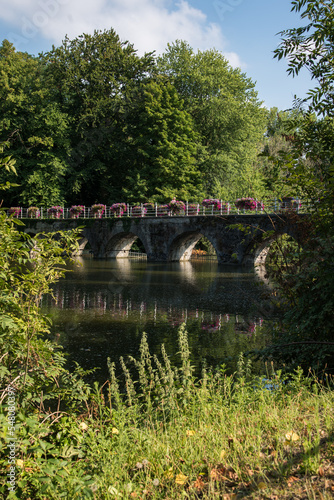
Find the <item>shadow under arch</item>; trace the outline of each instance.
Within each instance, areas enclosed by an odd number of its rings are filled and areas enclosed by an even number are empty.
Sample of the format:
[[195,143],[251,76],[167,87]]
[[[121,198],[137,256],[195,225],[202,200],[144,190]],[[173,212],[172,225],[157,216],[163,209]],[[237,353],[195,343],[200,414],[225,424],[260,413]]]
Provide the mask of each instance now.
[[[175,238],[170,245],[168,259],[170,261],[189,261],[191,258],[193,249],[201,238],[205,236],[201,232],[197,231],[188,231],[190,232],[185,232]],[[215,246],[210,239],[206,237],[210,242],[215,250],[215,251],[218,256]]]
[[83,237],[78,240],[78,250],[72,254],[74,255],[72,256],[81,256],[88,242],[88,239],[85,237]]
[[147,246],[143,240],[139,236],[132,232],[120,232],[112,237],[109,241],[106,248],[106,257],[109,258],[119,259],[124,258],[129,258],[129,253],[134,242],[139,238],[145,250],[145,253],[147,253]]
[[260,242],[255,243],[255,248],[252,254],[248,256],[249,262],[253,263],[255,267],[265,267],[267,257],[270,250],[271,245],[276,241],[283,236],[288,236],[294,239],[299,246],[301,243],[293,232],[289,230],[281,231],[274,234],[271,237],[267,238]]

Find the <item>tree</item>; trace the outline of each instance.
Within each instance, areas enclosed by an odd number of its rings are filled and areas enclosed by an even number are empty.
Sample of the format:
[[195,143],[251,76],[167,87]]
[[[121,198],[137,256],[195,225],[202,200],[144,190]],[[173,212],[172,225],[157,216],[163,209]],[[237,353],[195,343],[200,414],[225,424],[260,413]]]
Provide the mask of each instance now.
[[263,143],[263,150],[259,157],[259,164],[263,172],[264,182],[267,191],[271,197],[275,197],[290,196],[297,193],[290,193],[291,188],[286,181],[290,174],[285,167],[277,160],[280,155],[289,155],[292,151],[297,138],[297,132],[303,119],[303,114],[301,110],[295,109],[284,111],[280,111],[276,108],[270,108],[268,115],[267,128]]
[[200,134],[202,146],[206,149],[206,160],[202,167],[206,193],[213,196],[220,195],[232,198],[243,195],[258,194],[263,191],[261,172],[257,169],[256,158],[259,151],[259,144],[265,131],[266,111],[258,100],[254,84],[238,69],[232,69],[222,54],[213,49],[195,53],[185,41],[177,41],[173,44],[169,44],[167,50],[157,61],[159,71],[168,76],[175,86],[180,96],[184,101],[186,109],[194,120],[196,131]]
[[[307,99],[308,109],[303,112],[290,152],[279,154],[276,160],[287,172],[286,183],[291,190],[308,197],[310,215],[307,220],[300,220],[296,217],[294,222],[299,224],[300,232],[304,232],[303,247],[300,255],[298,273],[293,267],[277,279],[281,294],[286,301],[288,307],[282,319],[282,331],[276,346],[268,348],[264,353],[274,355],[278,360],[298,364],[320,370],[334,371],[333,326],[334,315],[334,191],[334,123],[332,105],[334,68],[332,64],[334,32],[332,2],[325,0],[300,0],[292,2],[294,11],[301,12],[302,19],[308,18],[309,22],[305,27],[287,30],[280,33],[285,37],[274,54],[279,58],[288,57],[289,72],[293,76],[297,76],[302,68],[310,70],[313,78],[318,79],[319,86],[310,91]],[[322,120],[316,117],[315,112],[323,115]]]
[[153,56],[149,53],[140,58],[131,44],[127,42],[122,42],[113,29],[102,31],[95,31],[93,35],[84,34],[72,40],[66,37],[61,46],[43,55],[42,60],[46,66],[47,82],[52,91],[52,98],[69,118],[71,125],[69,154],[67,158],[68,166],[68,201],[91,203],[112,197],[118,198],[127,174],[123,163],[122,146],[124,139],[123,107],[126,98],[138,84],[150,74],[154,66]]
[[282,40],[280,45],[274,52],[274,56],[280,60],[284,57],[288,59],[288,75],[297,76],[304,68],[310,72],[312,79],[317,80],[318,84],[315,88],[310,90],[306,99],[310,106],[310,109],[327,116],[333,116],[334,104],[333,64],[334,50],[333,36],[334,32],[334,17],[333,4],[331,0],[293,0],[291,11],[300,13],[301,19],[308,21],[303,27],[288,29],[281,32]]
[[129,100],[124,129],[127,140],[126,161],[126,170],[132,174],[128,176],[126,186],[122,190],[128,200],[142,202],[146,200],[162,202],[177,197],[183,200],[196,200],[203,196],[201,174],[199,167],[201,148],[198,134],[194,130],[193,118],[183,109],[183,103],[172,84],[165,78],[158,78],[143,83],[134,90]]
[[[308,109],[300,126],[300,132],[296,142],[295,159],[299,153],[298,166],[300,171],[301,166],[306,164],[299,160],[303,155],[313,161],[307,173],[312,176],[308,183],[310,189],[311,180],[314,184],[313,190],[317,191],[317,184],[321,184],[321,195],[320,200],[325,203],[332,199],[334,186],[333,142],[332,137],[333,102],[334,90],[333,84],[334,28],[334,14],[331,0],[293,0],[291,11],[300,12],[301,18],[309,20],[305,26],[285,30],[280,33],[283,38],[280,45],[274,52],[274,56],[280,59],[284,57],[288,58],[288,73],[296,77],[302,69],[306,69],[310,72],[312,79],[317,80],[318,84],[315,88],[310,90],[304,102],[308,104]],[[314,120],[314,113],[324,116],[324,120]]]
[[67,145],[66,141],[67,137],[68,121],[65,114],[60,111],[58,104],[50,99],[50,92],[45,82],[43,66],[38,59],[25,53],[16,52],[12,44],[5,39],[0,48],[0,115],[0,140],[9,142],[10,152],[16,161],[18,173],[17,181],[21,186],[6,195],[5,201],[8,205],[12,203],[37,204],[49,204],[60,203],[64,201],[64,177],[66,169],[66,164],[65,160]]

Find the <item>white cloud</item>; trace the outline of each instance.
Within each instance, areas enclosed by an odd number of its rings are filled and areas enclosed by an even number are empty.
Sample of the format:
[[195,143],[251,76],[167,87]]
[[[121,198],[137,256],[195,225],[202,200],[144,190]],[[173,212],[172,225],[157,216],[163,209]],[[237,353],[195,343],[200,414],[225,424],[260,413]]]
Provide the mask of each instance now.
[[12,31],[18,40],[23,39],[30,40],[36,37],[42,37],[57,45],[61,43],[67,33],[70,39],[84,33],[92,33],[96,28],[101,30],[113,28],[123,41],[128,40],[140,54],[155,50],[158,55],[165,50],[167,44],[178,39],[186,40],[192,48],[203,50],[213,48],[221,51],[228,59],[232,66],[242,66],[239,56],[235,53],[226,51],[227,43],[218,24],[209,22],[204,12],[191,6],[189,2],[185,0],[174,1],[170,0],[11,0],[1,7],[0,19],[10,23],[16,27]]

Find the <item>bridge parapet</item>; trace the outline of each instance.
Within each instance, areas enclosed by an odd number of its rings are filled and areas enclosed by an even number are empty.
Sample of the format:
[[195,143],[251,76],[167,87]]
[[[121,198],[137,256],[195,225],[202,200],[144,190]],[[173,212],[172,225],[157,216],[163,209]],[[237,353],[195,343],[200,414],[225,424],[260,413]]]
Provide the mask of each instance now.
[[[11,207],[8,211],[9,214],[13,214],[18,218],[49,219],[86,219],[131,218],[156,217],[160,218],[166,216],[172,217],[189,216],[213,216],[253,214],[272,214],[283,213],[293,211],[297,213],[308,213],[310,209],[310,203],[305,200],[301,201],[293,198],[273,199],[269,199],[262,202],[248,198],[254,203],[250,205],[241,203],[243,199],[232,202],[225,202],[221,200],[205,200],[200,203],[192,203],[184,202],[183,209],[175,211],[175,209],[171,208],[171,204],[162,205],[147,203],[134,206],[129,204],[121,203],[114,204],[111,207],[101,204],[94,205],[90,207],[79,205],[68,207],[55,206],[50,208],[44,207]],[[203,206],[204,201],[214,201],[218,203]]]

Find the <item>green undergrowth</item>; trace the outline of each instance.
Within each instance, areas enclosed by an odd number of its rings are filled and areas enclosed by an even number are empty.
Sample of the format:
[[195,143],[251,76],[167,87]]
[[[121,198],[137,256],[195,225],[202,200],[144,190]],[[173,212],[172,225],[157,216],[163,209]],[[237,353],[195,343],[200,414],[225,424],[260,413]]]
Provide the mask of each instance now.
[[[180,368],[172,367],[162,345],[160,358],[150,355],[145,333],[143,334],[139,359],[120,359],[123,378],[115,378],[116,366],[110,362],[110,378],[103,387],[96,385],[88,391],[86,399],[78,406],[59,411],[22,403],[17,396],[16,437],[16,491],[9,494],[5,475],[1,479],[0,493],[3,498],[40,500],[65,499],[175,499],[254,498],[259,499],[332,498],[334,489],[333,463],[334,455],[334,394],[331,388],[333,381],[329,376],[320,381],[309,374],[305,377],[299,369],[289,375],[276,372],[269,365],[265,377],[252,375],[250,363],[241,355],[236,373],[228,377],[223,367],[217,371],[204,370],[200,381],[194,379],[186,332],[183,324],[179,331]],[[6,404],[4,399],[0,414],[1,430],[0,467],[4,472],[9,469],[7,441],[8,435]],[[132,376],[134,366],[138,376]]]

